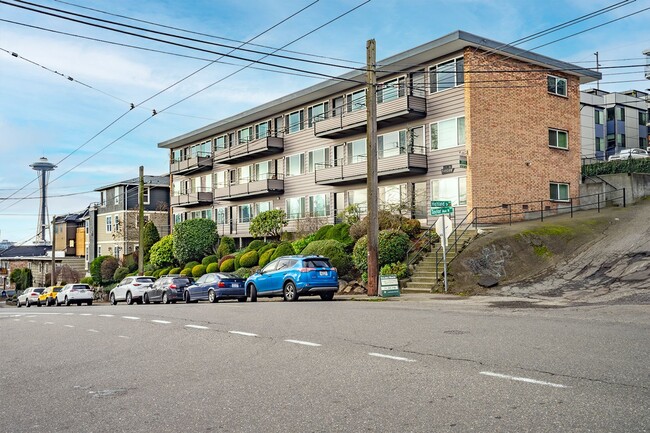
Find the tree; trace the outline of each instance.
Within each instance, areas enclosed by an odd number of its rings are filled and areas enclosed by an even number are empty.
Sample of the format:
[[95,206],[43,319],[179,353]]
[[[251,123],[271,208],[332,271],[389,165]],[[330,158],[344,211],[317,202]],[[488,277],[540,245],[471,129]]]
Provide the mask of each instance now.
[[287,226],[288,222],[284,210],[280,209],[266,211],[261,213],[252,219],[249,228],[249,233],[255,237],[264,237],[265,241],[267,236],[279,238],[283,227]]
[[115,272],[119,267],[119,262],[115,257],[109,256],[101,263],[101,277],[103,282],[109,282],[113,281],[113,279]]
[[67,283],[77,283],[80,281],[81,277],[80,273],[67,265],[64,265],[56,272],[59,277],[60,281],[64,281]]
[[143,230],[143,238],[144,240],[142,248],[143,248],[144,260],[145,263],[149,261],[150,250],[153,245],[160,240],[160,236],[158,231],[155,225],[151,220],[144,225]]
[[96,285],[101,285],[103,282],[102,278],[101,269],[102,262],[112,256],[99,256],[92,261],[90,265],[90,273],[92,278]]
[[17,291],[21,291],[33,285],[33,279],[31,270],[27,268],[18,268],[11,271],[10,279],[15,285]]
[[211,220],[202,218],[198,218],[184,221],[174,226],[173,239],[173,249],[174,257],[181,263],[186,263],[190,261],[199,261],[205,256],[214,252],[218,242],[217,224]]
[[173,235],[167,235],[162,238],[152,246],[149,252],[149,262],[155,269],[174,264],[173,243]]

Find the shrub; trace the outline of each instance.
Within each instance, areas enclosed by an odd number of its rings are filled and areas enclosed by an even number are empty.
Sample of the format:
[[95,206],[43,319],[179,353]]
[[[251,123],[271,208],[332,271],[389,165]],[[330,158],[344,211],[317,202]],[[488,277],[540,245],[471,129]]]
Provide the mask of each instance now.
[[187,262],[197,260],[212,252],[218,241],[217,227],[215,222],[209,219],[200,218],[180,222],[174,226],[173,239],[173,252],[176,259],[181,262]]
[[[402,217],[399,215],[395,215],[388,211],[384,210],[378,211],[379,230],[400,229]],[[359,239],[363,236],[367,234],[368,228],[368,215],[361,220],[350,227],[349,232],[350,236],[355,240]]]
[[288,242],[281,242],[275,250],[271,258],[271,260],[275,260],[276,258],[289,255],[293,255],[295,254],[295,250],[294,250],[292,245]]
[[170,269],[168,273],[169,274],[179,274],[181,270],[181,268],[177,267]]
[[214,263],[218,262],[218,258],[217,255],[208,255],[210,256],[206,256],[201,262],[202,265],[207,266],[212,263]]
[[197,278],[200,277],[206,273],[206,268],[204,265],[200,264],[193,267],[192,268],[192,276]]
[[[398,230],[383,230],[379,232],[378,247],[378,266],[381,267],[387,264],[401,261],[405,256],[410,244],[408,235]],[[354,246],[352,259],[357,269],[363,272],[367,270],[367,236],[363,236]]]
[[326,235],[325,239],[333,239],[343,243],[346,249],[352,247],[354,244],[354,239],[350,235],[350,225],[345,223],[341,223],[333,226],[329,229]]
[[188,268],[191,269],[198,265],[202,264],[197,261],[191,261],[186,264],[185,264],[184,268]]
[[262,267],[266,266],[271,260],[271,258],[274,252],[275,252],[275,248],[271,248],[263,253],[259,258],[259,266]]
[[157,278],[159,277],[161,270],[160,269],[153,271],[151,274],[152,277]]
[[[122,262],[122,266],[128,268],[130,273],[138,270],[138,253],[137,251],[130,254],[127,254],[123,256]],[[145,260],[146,264],[148,260]]]
[[223,272],[233,272],[235,269],[234,262],[234,258],[229,258],[222,262],[222,263],[219,267],[220,271]]
[[237,253],[236,253],[234,257],[234,269],[237,269],[241,266],[240,261],[241,256],[245,253],[242,251]]
[[261,257],[262,254],[267,251],[271,249],[275,249],[277,246],[277,244],[272,242],[273,243],[269,243],[263,246],[259,249],[257,251],[259,256]]
[[184,269],[180,271],[180,275],[185,276],[191,276],[191,269],[187,268]]
[[219,270],[219,264],[215,262],[207,265],[206,269],[206,273],[211,273],[218,272]]
[[118,267],[115,271],[112,280],[118,282],[125,278],[128,273],[129,273],[129,269],[126,267]]
[[320,240],[311,242],[303,251],[303,255],[321,255],[330,259],[332,265],[337,268],[339,275],[344,275],[348,273],[351,267],[351,263],[350,256],[345,251],[345,247],[341,242],[331,239],[327,240]]
[[230,259],[234,259],[235,256],[231,254],[227,254],[229,255],[224,256],[220,259],[218,263],[220,269],[224,261]]
[[240,277],[245,279],[249,277],[253,272],[252,273],[251,268],[245,267],[240,267],[240,268],[234,271],[234,274],[239,276]]
[[144,225],[143,230],[143,246],[144,262],[148,262],[150,257],[150,250],[153,245],[160,240],[160,236],[158,231],[155,225],[151,220]]
[[162,238],[152,246],[149,252],[149,263],[156,267],[160,267],[174,264],[173,243],[173,235],[167,235]]
[[258,253],[257,251],[253,250],[250,251],[246,253],[245,253],[241,256],[239,260],[240,264],[241,267],[248,268],[258,265],[259,258]]
[[301,238],[300,238],[293,242],[292,241],[292,245],[296,254],[300,254],[308,244],[314,240],[315,236],[315,234],[311,234],[305,237]]
[[166,267],[162,269],[161,268],[159,275],[160,276],[166,275],[170,273],[171,267]]
[[258,250],[262,247],[266,245],[266,244],[264,241],[256,239],[257,240],[253,240],[246,248],[247,251]]
[[408,266],[404,263],[398,262],[396,263],[387,264],[381,267],[380,271],[380,275],[396,275],[398,279],[402,279],[408,277],[409,272],[408,271]]
[[80,283],[91,285],[93,285],[93,278],[91,277],[85,277],[80,280]]
[[102,282],[113,282],[113,277],[115,273],[119,266],[118,260],[114,257],[110,256],[101,262],[101,274]]
[[[96,285],[101,285],[103,281],[102,282],[101,268],[102,262],[111,256],[99,256],[92,261],[90,265],[90,273],[92,278]],[[16,281],[12,276],[12,281]]]
[[405,219],[401,225],[401,230],[407,234],[410,238],[414,238],[418,235],[420,231],[421,225],[420,221],[416,219]]
[[337,216],[343,220],[347,224],[351,225],[360,221],[361,210],[359,205],[353,204],[348,206],[341,212]]
[[325,225],[321,227],[314,234],[314,240],[321,240],[325,239],[327,232],[334,226],[330,225]]
[[217,255],[220,259],[227,255],[234,253],[236,249],[235,240],[231,237],[224,236],[222,237],[217,250]]
[[282,228],[288,224],[284,210],[278,209],[274,209],[260,213],[251,220],[249,228],[249,233],[255,237],[279,237],[282,231]]

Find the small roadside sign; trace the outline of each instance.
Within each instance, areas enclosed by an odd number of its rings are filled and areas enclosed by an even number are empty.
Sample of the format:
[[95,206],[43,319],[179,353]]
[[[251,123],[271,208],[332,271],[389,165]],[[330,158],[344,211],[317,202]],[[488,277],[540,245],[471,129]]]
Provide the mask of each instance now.
[[431,216],[441,215],[445,214],[449,214],[453,213],[453,207],[433,207],[435,208],[431,208],[430,213]]
[[396,275],[380,275],[379,296],[384,297],[399,297],[400,295],[399,281]]
[[435,224],[436,233],[439,233],[441,245],[445,248],[447,247],[447,241],[449,237],[453,230],[453,225],[451,219],[444,215],[439,218]]
[[440,200],[436,201],[431,201],[430,203],[430,207],[450,207],[451,205],[451,201],[445,201]]

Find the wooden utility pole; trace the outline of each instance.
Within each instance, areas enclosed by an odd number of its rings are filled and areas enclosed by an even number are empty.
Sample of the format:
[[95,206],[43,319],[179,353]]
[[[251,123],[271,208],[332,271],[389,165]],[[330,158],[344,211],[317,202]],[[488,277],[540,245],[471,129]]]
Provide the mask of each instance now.
[[144,241],[144,176],[144,167],[140,165],[139,170],[139,180],[138,201],[139,205],[138,222],[139,241],[138,260],[138,274],[143,276],[144,272],[144,253],[143,249]]
[[367,292],[368,296],[378,296],[378,234],[379,230],[378,213],[378,178],[377,155],[377,116],[376,93],[377,89],[376,80],[376,48],[375,39],[367,40],[367,87],[366,96],[367,118],[367,188],[368,226],[368,273],[368,285]]
[[55,258],[56,244],[56,235],[55,226],[56,216],[53,216],[52,223],[52,249],[51,254],[52,252],[51,270],[50,275],[51,275],[50,286],[56,285],[56,262]]

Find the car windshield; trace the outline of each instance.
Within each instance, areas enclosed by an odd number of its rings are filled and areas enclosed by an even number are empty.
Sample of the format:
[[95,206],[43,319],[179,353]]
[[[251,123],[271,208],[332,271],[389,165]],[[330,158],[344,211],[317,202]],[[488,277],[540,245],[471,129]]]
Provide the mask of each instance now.
[[329,262],[327,260],[323,259],[308,259],[310,260],[305,260],[304,265],[308,268],[330,268],[331,266]]
[[241,279],[241,277],[235,274],[231,273],[220,273],[216,275],[220,278],[218,279]]
[[141,278],[137,278],[136,281],[142,283],[151,283],[155,282],[155,279],[151,277],[139,277]]
[[78,290],[89,290],[89,286],[85,285],[75,285],[71,288]]
[[178,284],[189,284],[190,282],[190,280],[186,278],[174,278],[173,281],[173,283]]
[[32,290],[37,293],[41,293],[46,289],[42,288],[36,288]]

